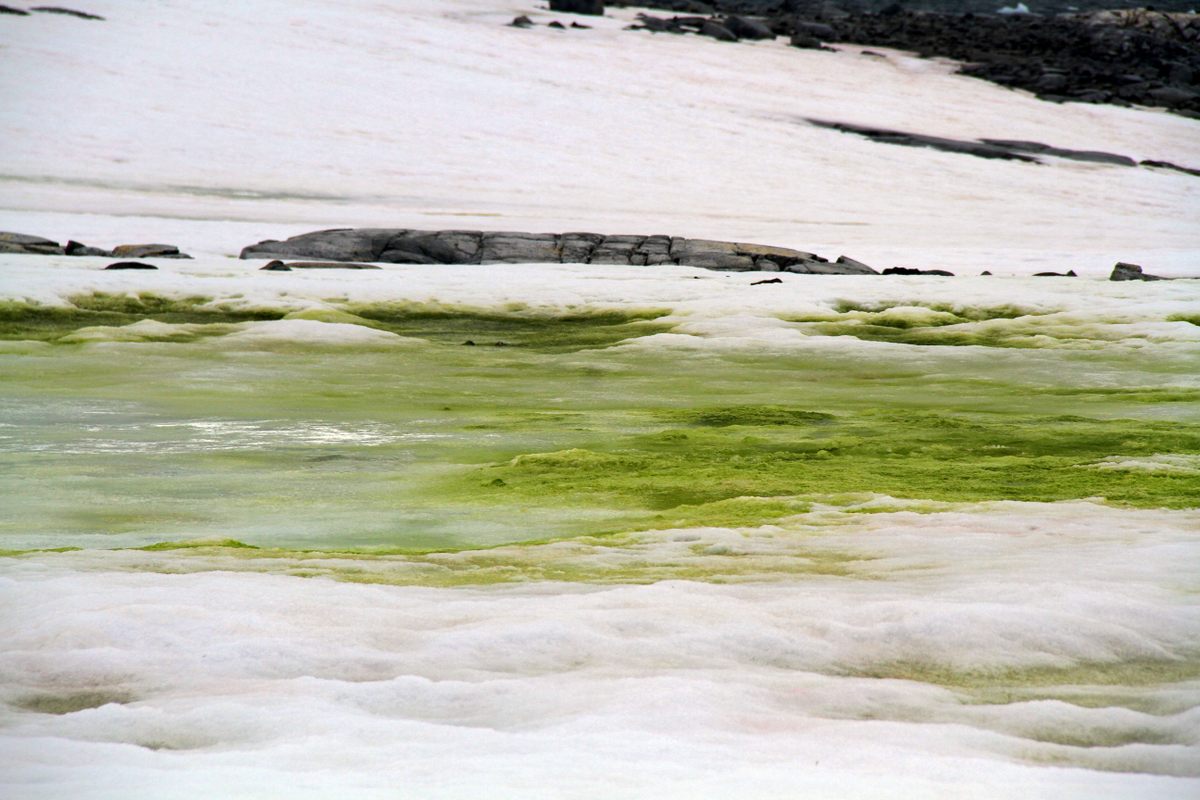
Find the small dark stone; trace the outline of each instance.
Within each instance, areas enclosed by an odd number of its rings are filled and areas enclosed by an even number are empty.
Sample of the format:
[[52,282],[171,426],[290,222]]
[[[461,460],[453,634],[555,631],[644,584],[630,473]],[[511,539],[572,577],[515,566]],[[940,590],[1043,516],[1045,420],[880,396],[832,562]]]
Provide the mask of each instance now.
[[532,21],[529,17],[522,15],[514,18],[509,24],[511,27],[526,28],[532,27],[534,23]]
[[592,29],[592,26],[578,23],[573,21],[570,26],[571,28],[576,29],[583,29],[588,30]]
[[272,260],[259,269],[263,271],[291,271],[291,268],[281,260]]
[[464,347],[465,346],[476,346],[476,343],[472,340],[467,340],[463,342]]
[[103,269],[108,270],[156,270],[159,269],[155,266],[138,262],[128,261],[123,261],[110,264]]
[[989,270],[985,270],[980,273],[981,276],[991,276],[992,274]]
[[561,23],[557,21],[553,21],[549,23],[547,27],[556,29],[561,30],[566,30],[565,26]]
[[507,347],[509,343],[502,341],[496,341],[494,344],[495,347]]
[[1070,270],[1066,273],[1062,273],[1050,271],[1034,273],[1034,277],[1077,277],[1076,273],[1072,270]]
[[782,279],[778,278],[771,278],[753,282],[749,285],[755,286],[758,285],[777,284],[781,284],[783,283]]

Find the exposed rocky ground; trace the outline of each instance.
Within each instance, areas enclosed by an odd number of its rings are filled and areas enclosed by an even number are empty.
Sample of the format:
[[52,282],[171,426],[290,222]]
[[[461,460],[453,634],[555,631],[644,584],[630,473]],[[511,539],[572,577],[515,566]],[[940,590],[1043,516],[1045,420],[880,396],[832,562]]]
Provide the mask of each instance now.
[[[825,275],[915,275],[954,276],[949,270],[891,266],[881,271],[844,255],[831,262],[818,254],[769,245],[657,235],[607,235],[583,232],[562,233],[492,232],[457,230],[428,231],[396,228],[348,228],[316,231],[281,240],[267,240],[242,248],[240,259],[269,259],[263,271],[322,270],[379,270],[379,263],[433,265],[525,263],[570,263],[635,266],[674,265],[735,272],[783,272]],[[111,251],[88,247],[72,241],[65,246],[39,236],[0,231],[0,252],[30,255],[83,255],[132,258],[192,258],[171,244],[120,245]],[[1109,280],[1172,280],[1144,273],[1139,265],[1117,262]],[[123,260],[103,267],[107,270],[156,270],[156,265]],[[1039,277],[1076,277],[1074,270],[1063,273],[1048,272],[1036,273]],[[758,281],[754,285],[780,283],[774,279]]]
[[997,139],[961,140],[825,120],[809,119],[809,123],[822,127],[862,136],[878,142],[915,147],[921,147],[991,159],[1013,160],[1034,163],[1044,163],[1043,158],[1050,157],[1070,160],[1130,167],[1138,166],[1172,170],[1200,177],[1200,170],[1157,160],[1137,161],[1127,156],[1102,151],[1082,150],[1056,147],[1032,141]]
[[813,253],[766,245],[655,235],[605,235],[593,233],[550,233],[368,229],[331,229],[300,235],[284,241],[268,240],[242,249],[241,259],[257,258],[416,264],[568,263],[631,265],[678,265],[728,271],[783,271],[806,274],[878,274],[873,268],[844,256],[833,262]]
[[669,1],[650,4],[682,12],[711,6],[709,14],[662,18],[644,14],[634,28],[659,33],[696,33],[729,42],[786,35],[796,47],[820,48],[829,43],[845,43],[902,49],[928,57],[945,57],[963,62],[960,72],[1010,87],[1028,90],[1047,100],[1162,107],[1181,115],[1200,118],[1200,15],[1147,10],[1107,10],[1057,15],[912,12],[894,4],[878,12],[853,12],[831,3],[814,4],[734,2],[707,4]]
[[17,253],[47,255],[89,256],[131,258],[163,258],[186,259],[192,257],[182,252],[174,245],[157,243],[143,244],[127,244],[119,245],[110,250],[93,247],[71,240],[64,244],[42,237],[33,235],[0,231],[0,253]]

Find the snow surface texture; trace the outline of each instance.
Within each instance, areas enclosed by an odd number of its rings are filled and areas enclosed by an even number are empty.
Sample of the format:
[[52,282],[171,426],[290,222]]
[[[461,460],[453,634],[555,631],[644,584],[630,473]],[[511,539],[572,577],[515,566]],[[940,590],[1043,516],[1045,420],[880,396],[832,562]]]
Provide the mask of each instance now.
[[0,18],[0,203],[6,228],[107,247],[125,240],[172,241],[190,252],[236,253],[245,244],[319,227],[368,225],[667,234],[774,244],[857,258],[879,267],[899,265],[1025,274],[1049,268],[1105,275],[1116,260],[1134,261],[1156,274],[1200,274],[1195,254],[1200,180],[1179,173],[1066,162],[1037,166],[885,145],[803,123],[810,117],[958,138],[1019,139],[1198,166],[1197,122],[1156,112],[1079,104],[1056,105],[952,73],[950,66],[891,52],[884,58],[791,49],[782,41],[731,45],[697,37],[660,36],[622,30],[634,8],[586,19],[592,30],[515,29],[505,24],[520,12],[543,24],[555,16],[531,7],[476,0],[317,3],[258,0],[233,6],[194,2],[125,3],[97,0],[90,10],[108,17],[101,23],[54,15]]
[[[105,23],[46,14],[0,21],[0,228],[102,245],[167,240],[200,257],[149,273],[102,273],[103,259],[0,256],[0,300],[60,305],[90,292],[212,298],[212,304],[310,311],[385,300],[544,310],[664,307],[676,328],[619,348],[700,358],[708,351],[891,355],[933,373],[978,360],[1051,383],[1083,368],[1055,370],[1077,349],[1095,351],[1094,386],[1119,381],[1133,361],[1179,390],[1196,389],[1195,283],[1117,284],[1091,280],[781,276],[782,286],[749,287],[750,277],[682,268],[392,267],[369,273],[266,273],[229,257],[248,243],[324,227],[369,225],[672,234],[777,244],[870,262],[1022,276],[1048,268],[1102,279],[1120,258],[1162,275],[1196,275],[1200,180],[1176,173],[1065,162],[1034,166],[883,145],[803,124],[809,116],[959,138],[1006,137],[1200,166],[1198,123],[1152,111],[1040,102],[898,53],[864,56],[621,31],[634,9],[613,10],[588,32],[506,27],[521,12],[541,23],[569,16],[482,0],[370,2],[90,2]],[[0,558],[0,793],[7,797],[829,797],[1179,798],[1200,793],[1197,555],[1196,512],[1115,508],[1092,502],[932,504],[875,497],[757,527],[651,531],[620,547],[561,542],[488,551],[509,568],[543,562],[600,572],[692,561],[710,575],[742,570],[741,584],[665,581],[645,586],[542,582],[484,588],[357,585],[420,571],[407,559],[97,549]],[[910,346],[825,335],[788,319],[826,316],[846,300],[918,323],[949,308],[1013,306],[1041,315],[970,323],[1015,331],[1056,352]],[[362,419],[318,425],[193,419],[159,446],[163,453],[388,443],[395,432]],[[424,344],[356,324],[293,319],[230,324],[209,339],[171,346],[268,358],[282,342],[330,354],[368,347],[399,356]],[[75,331],[82,352],[130,358],[207,326],[148,321]],[[1088,470],[1194,475],[1195,457],[1169,453],[1137,458],[1115,455]],[[51,345],[8,341],[3,358],[35,357]],[[90,443],[60,439],[47,446],[48,463]],[[807,569],[835,558],[842,575]],[[445,566],[470,561],[471,553],[443,555]]]

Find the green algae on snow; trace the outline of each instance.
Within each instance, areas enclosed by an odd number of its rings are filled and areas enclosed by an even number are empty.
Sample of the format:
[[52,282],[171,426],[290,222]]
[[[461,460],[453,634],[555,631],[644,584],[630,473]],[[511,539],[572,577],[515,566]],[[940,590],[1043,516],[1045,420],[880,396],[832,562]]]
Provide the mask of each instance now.
[[8,300],[0,301],[0,339],[77,343],[89,340],[76,334],[92,328],[119,328],[145,321],[192,326],[166,335],[138,337],[144,341],[188,342],[208,336],[219,336],[231,332],[230,324],[291,319],[352,324],[439,343],[521,347],[543,352],[566,352],[607,347],[629,339],[669,331],[673,326],[655,321],[669,313],[662,309],[593,309],[541,311],[523,306],[489,309],[431,303],[338,304],[334,307],[292,309],[246,305],[199,296],[172,298],[146,292],[126,295],[99,293],[71,296],[67,305],[48,305]]
[[[1063,416],[954,415],[920,412],[879,411],[837,415],[793,412],[795,423],[783,424],[779,407],[694,410],[679,415],[696,426],[610,441],[603,449],[574,449],[517,456],[508,462],[478,469],[462,490],[496,504],[543,502],[662,510],[689,506],[696,524],[720,524],[717,503],[739,497],[818,496],[867,491],[900,497],[961,502],[999,499],[1049,501],[1102,497],[1115,504],[1143,507],[1190,508],[1200,504],[1200,475],[1161,472],[1100,470],[1093,465],[1115,454],[1128,457],[1200,452],[1200,425]],[[758,521],[765,522],[779,517],[764,507]],[[717,513],[706,523],[708,508]]]
[[[916,354],[874,345],[770,351],[716,349],[685,359],[669,348],[605,346],[667,328],[659,310],[473,309],[431,303],[257,310],[196,298],[88,296],[76,299],[75,311],[30,306],[33,321],[66,313],[54,341],[69,340],[84,328],[140,315],[142,321],[217,330],[249,315],[328,321],[390,330],[428,344],[388,351],[349,345],[336,354],[303,341],[264,353],[220,347],[220,336],[188,344],[23,347],[0,353],[0,495],[12,499],[0,524],[0,543],[13,550],[51,546],[124,547],[172,541],[237,539],[253,546],[429,550],[689,526],[756,526],[787,518],[813,499],[865,492],[936,502],[1099,498],[1124,506],[1186,508],[1200,504],[1200,473],[1160,467],[1200,453],[1200,389],[1194,389],[1195,363],[1179,351],[995,350],[986,360],[960,350],[928,348]],[[1023,309],[996,308],[992,317],[1023,316]],[[933,308],[931,314],[969,315],[971,310]]]

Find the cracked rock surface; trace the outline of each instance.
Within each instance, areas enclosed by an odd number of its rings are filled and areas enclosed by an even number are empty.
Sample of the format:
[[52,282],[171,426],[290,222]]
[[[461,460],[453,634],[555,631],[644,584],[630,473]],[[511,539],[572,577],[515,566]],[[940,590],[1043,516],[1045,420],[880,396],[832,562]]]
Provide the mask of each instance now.
[[657,235],[606,235],[583,232],[551,233],[465,231],[461,230],[426,231],[405,229],[355,228],[310,232],[281,241],[268,240],[243,248],[240,258],[289,259],[297,258],[365,262],[413,264],[567,263],[649,266],[667,264],[727,271],[782,271],[805,274],[878,274],[873,268],[844,256],[835,263],[813,253],[768,245]]

